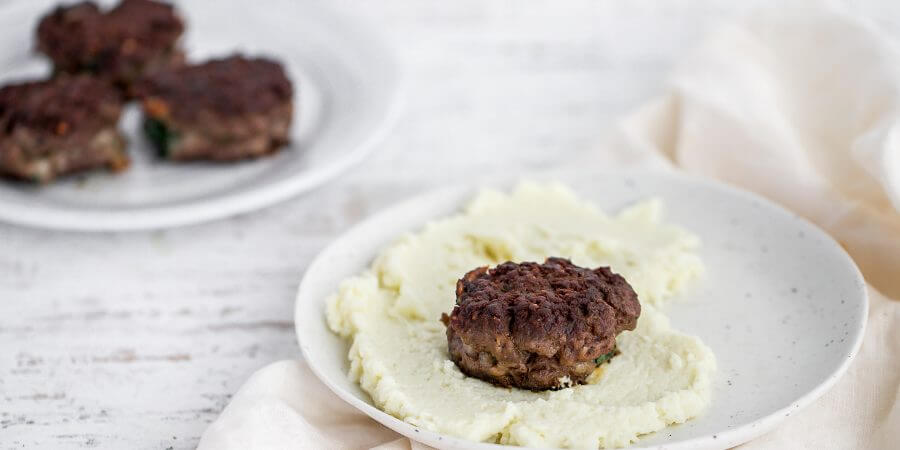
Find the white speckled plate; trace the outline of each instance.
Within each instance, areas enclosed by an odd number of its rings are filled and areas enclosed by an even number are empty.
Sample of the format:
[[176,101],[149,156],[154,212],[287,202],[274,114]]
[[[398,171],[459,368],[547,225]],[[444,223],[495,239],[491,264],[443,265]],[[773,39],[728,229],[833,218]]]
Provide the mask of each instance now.
[[[682,296],[664,306],[675,328],[701,337],[715,352],[719,365],[711,408],[701,417],[643,438],[634,447],[676,449],[723,449],[742,443],[768,431],[822,395],[843,374],[860,346],[867,316],[867,299],[863,278],[850,258],[836,242],[812,224],[760,197],[724,185],[673,174],[568,172],[536,176],[529,179],[560,180],[606,211],[613,212],[640,199],[656,196],[665,200],[665,220],[682,226],[702,237],[701,255],[707,268],[707,274]],[[301,283],[296,304],[296,329],[303,355],[317,376],[335,393],[376,420],[413,439],[441,448],[501,449],[510,447],[469,442],[419,429],[373,407],[370,397],[347,377],[347,344],[327,329],[324,317],[325,298],[336,290],[339,281],[368,267],[376,253],[400,234],[421,228],[427,221],[454,213],[478,190],[473,187],[453,187],[427,193],[385,211],[361,223],[326,248],[310,266]],[[499,187],[510,187],[512,182],[496,182]]]
[[[120,126],[130,141],[131,168],[122,174],[96,172],[81,176],[67,177],[45,187],[0,179],[0,220],[36,227],[91,231],[145,229],[176,226],[220,218],[264,207],[320,185],[361,160],[372,150],[396,118],[399,108],[399,72],[391,54],[363,24],[335,15],[313,1],[274,0],[253,7],[239,0],[177,2],[188,25],[184,43],[190,59],[196,61],[237,51],[252,55],[268,55],[281,60],[297,88],[295,118],[290,145],[271,157],[231,164],[197,163],[179,164],[158,160],[139,130],[140,114],[133,106],[125,111]],[[0,81],[41,77],[49,73],[49,63],[32,51],[34,27],[41,14],[51,9],[57,0],[4,2],[0,7]]]

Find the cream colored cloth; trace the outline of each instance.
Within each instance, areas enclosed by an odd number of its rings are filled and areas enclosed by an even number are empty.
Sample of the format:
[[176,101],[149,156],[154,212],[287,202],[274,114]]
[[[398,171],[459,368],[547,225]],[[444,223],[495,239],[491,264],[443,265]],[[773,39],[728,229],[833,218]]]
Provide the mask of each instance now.
[[776,430],[741,447],[749,448],[878,449],[900,448],[900,45],[866,20],[835,10],[795,10],[756,14],[741,24],[722,28],[674,71],[667,94],[622,121],[615,157],[655,163],[672,164],[688,172],[716,178],[759,193],[812,220],[834,236],[854,258],[870,284],[870,314],[862,350],[844,377],[814,405],[794,415]]
[[399,439],[399,435],[377,423],[344,402],[318,381],[304,361],[288,361],[275,362],[253,374],[235,396],[221,415],[204,433],[199,448],[209,450],[365,449],[388,443],[383,449],[410,449],[410,442]]
[[[753,16],[739,24],[720,29],[676,69],[666,94],[623,120],[613,144],[597,158],[604,163],[677,167],[689,172],[721,179],[767,196],[822,226],[842,243],[858,263],[870,283],[870,318],[861,352],[844,377],[814,405],[793,416],[774,431],[747,444],[745,448],[886,449],[900,446],[900,151],[900,50],[897,43],[860,18],[833,11],[794,10]],[[239,449],[368,448],[408,449],[421,447],[378,425],[339,400],[317,381],[303,362],[285,361],[267,366],[250,379],[200,441],[200,449]]]

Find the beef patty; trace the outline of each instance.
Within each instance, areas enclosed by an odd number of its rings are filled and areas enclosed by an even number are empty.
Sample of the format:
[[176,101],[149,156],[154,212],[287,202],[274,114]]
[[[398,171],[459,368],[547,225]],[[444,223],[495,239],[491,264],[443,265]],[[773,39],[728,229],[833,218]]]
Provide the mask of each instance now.
[[624,330],[633,330],[640,314],[640,306],[637,295],[624,278],[605,267],[594,269],[581,268],[562,258],[549,258],[542,264],[527,262],[519,264],[508,262],[491,269],[484,267],[469,271],[456,285],[456,305],[450,315],[443,314],[442,320],[446,325],[450,357],[465,374],[502,386],[538,390],[557,389],[570,384],[580,384],[597,366],[610,358],[615,352],[615,337]]
[[121,170],[128,166],[128,159],[124,151],[125,141],[116,128],[122,105],[120,97],[114,88],[104,82],[83,75],[74,77],[62,77],[46,81],[18,83],[0,87],[0,173],[34,181],[48,182],[58,175],[100,167]]
[[177,43],[184,30],[184,24],[171,5],[149,0],[124,0],[118,5],[104,14],[94,2],[81,2],[66,6],[59,6],[40,20],[37,30],[37,47],[53,61],[55,72],[72,74],[84,72],[101,77],[116,84],[127,95],[133,95],[134,84],[148,74],[164,68],[179,65],[183,62],[183,54]]
[[143,103],[146,133],[162,155],[171,159],[182,160],[203,159],[225,161],[258,156],[276,151],[288,141],[293,109],[293,88],[280,63],[264,58],[252,58],[236,55],[226,58],[160,72],[147,79],[139,90]]

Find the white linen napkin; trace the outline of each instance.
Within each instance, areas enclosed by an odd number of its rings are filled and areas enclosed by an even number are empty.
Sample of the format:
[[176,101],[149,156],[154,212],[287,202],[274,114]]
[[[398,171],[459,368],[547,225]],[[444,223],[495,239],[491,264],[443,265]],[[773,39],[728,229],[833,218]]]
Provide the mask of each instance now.
[[741,24],[724,27],[678,67],[671,78],[668,93],[623,120],[621,141],[611,148],[618,152],[665,158],[684,170],[730,182],[769,197],[820,225],[846,247],[871,283],[892,298],[900,298],[900,163],[900,49],[898,43],[864,20],[835,10],[796,10],[754,14]]
[[[820,225],[842,243],[862,269],[870,285],[870,317],[862,350],[845,376],[813,406],[795,414],[776,430],[743,446],[747,448],[886,449],[900,442],[900,143],[900,46],[865,20],[837,10],[795,10],[756,14],[739,23],[720,29],[675,69],[667,93],[623,120],[613,143],[597,157],[605,163],[675,166],[687,171],[724,180],[771,198]],[[328,391],[301,361],[284,361],[272,364],[253,375],[202,437],[199,449],[229,449],[384,448],[398,449],[421,448],[355,411]]]
[[719,29],[703,46],[676,68],[667,93],[621,121],[616,143],[610,147],[621,158],[661,160],[686,171],[723,180],[766,196],[818,224],[842,244],[862,270],[870,286],[870,315],[861,351],[845,376],[814,405],[794,415],[776,430],[741,447],[749,448],[872,449],[896,448],[900,440],[900,45],[870,22],[835,8],[827,9],[797,9],[761,12],[740,23]]
[[382,444],[394,444],[383,449],[410,449],[410,442],[398,441],[400,435],[382,426],[340,399],[319,381],[303,361],[286,360],[271,364],[253,374],[236,394],[221,415],[205,432],[198,448],[219,450],[356,449],[375,447]]

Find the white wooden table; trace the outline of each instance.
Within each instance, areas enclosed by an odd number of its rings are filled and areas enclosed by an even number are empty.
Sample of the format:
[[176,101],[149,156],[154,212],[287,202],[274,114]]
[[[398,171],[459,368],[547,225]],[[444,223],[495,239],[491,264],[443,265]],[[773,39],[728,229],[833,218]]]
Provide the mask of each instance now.
[[[713,1],[632,1],[394,0],[367,2],[340,0],[334,7],[369,18],[389,35],[407,68],[408,108],[394,131],[369,160],[330,184],[304,196],[249,215],[186,228],[144,233],[81,234],[32,230],[0,224],[0,448],[191,448],[248,375],[271,361],[299,357],[293,330],[293,300],[299,277],[318,250],[351,225],[387,205],[426,188],[471,177],[589,162],[591,154],[601,151],[604,129],[616,118],[660,90],[667,70],[715,21],[744,12],[760,1],[725,6]],[[900,17],[900,4],[871,1],[855,6],[895,29]]]

